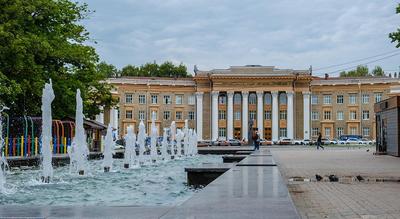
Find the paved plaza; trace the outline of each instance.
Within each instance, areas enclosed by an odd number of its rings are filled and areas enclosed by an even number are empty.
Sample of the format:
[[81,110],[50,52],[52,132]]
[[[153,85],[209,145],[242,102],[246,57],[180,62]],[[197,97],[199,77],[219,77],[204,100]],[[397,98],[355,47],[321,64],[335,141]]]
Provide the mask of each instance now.
[[[379,155],[379,156],[373,155],[374,148],[357,147],[353,148],[344,148],[334,147],[323,150],[317,150],[312,147],[279,147],[270,149],[280,170],[288,185],[289,191],[298,211],[302,218],[400,218],[400,183],[396,182],[400,179],[400,159],[396,157]],[[329,182],[328,175],[334,175],[338,177],[339,182]],[[321,181],[317,181],[315,175],[317,174],[324,177]],[[355,176],[362,176],[364,180],[362,181],[357,180]]]

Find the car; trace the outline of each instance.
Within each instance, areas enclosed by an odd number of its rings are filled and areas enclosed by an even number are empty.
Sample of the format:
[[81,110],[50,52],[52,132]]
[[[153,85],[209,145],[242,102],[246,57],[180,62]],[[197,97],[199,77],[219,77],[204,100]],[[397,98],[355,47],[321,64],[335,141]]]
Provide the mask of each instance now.
[[241,146],[241,142],[239,140],[235,139],[229,139],[228,142],[230,146]]
[[260,140],[260,145],[272,145],[272,141],[271,140],[261,139]]
[[304,139],[302,142],[303,145],[311,145],[314,143],[312,141],[308,139]]
[[339,145],[343,145],[346,144],[346,140],[339,140],[338,143]]
[[229,141],[224,140],[220,139],[222,140],[217,140],[215,144],[217,146],[229,146]]
[[288,145],[293,144],[293,140],[288,138],[281,138],[278,142],[278,144],[283,145]]
[[321,140],[321,144],[324,145],[329,145],[330,144],[330,140],[327,138],[322,138]]
[[296,145],[303,145],[304,144],[303,140],[298,139],[294,139],[296,140],[293,140],[293,144]]
[[360,140],[359,143],[359,144],[372,145],[373,143],[374,142],[368,139],[364,138]]
[[346,144],[359,144],[359,142],[360,140],[356,138],[349,138],[346,140]]
[[338,140],[334,139],[332,139],[331,141],[330,139],[330,144],[334,144],[334,145],[338,144]]

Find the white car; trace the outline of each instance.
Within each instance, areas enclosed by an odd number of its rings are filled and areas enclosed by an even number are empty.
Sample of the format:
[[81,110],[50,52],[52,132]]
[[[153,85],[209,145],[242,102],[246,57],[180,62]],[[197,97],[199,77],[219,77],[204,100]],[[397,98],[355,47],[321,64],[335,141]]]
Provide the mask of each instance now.
[[334,139],[333,140],[329,140],[330,144],[334,144],[334,145],[338,144],[338,141]]
[[296,145],[303,145],[304,143],[304,141],[303,140],[295,139],[294,141],[293,139],[293,144]]
[[349,138],[346,140],[346,144],[359,144],[360,140],[355,138]]
[[363,139],[359,141],[359,144],[371,145],[374,143],[370,140],[366,139]]
[[308,139],[304,139],[302,142],[303,145],[311,145],[312,142]]

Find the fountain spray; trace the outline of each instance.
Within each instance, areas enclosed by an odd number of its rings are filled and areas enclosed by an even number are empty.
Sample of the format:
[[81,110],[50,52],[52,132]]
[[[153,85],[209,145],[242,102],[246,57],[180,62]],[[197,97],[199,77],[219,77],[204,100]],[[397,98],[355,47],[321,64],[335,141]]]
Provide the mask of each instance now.
[[155,124],[156,114],[153,110],[152,114],[151,125],[151,145],[151,149],[150,153],[152,160],[154,163],[156,162],[158,153],[157,152],[157,141],[158,131],[156,126]]
[[184,155],[188,155],[189,140],[188,125],[188,121],[186,118],[184,127],[183,131],[184,137],[184,144],[183,149],[184,147]]
[[41,106],[42,114],[42,137],[41,135],[42,141],[41,153],[42,165],[42,172],[41,181],[48,184],[53,176],[52,157],[52,148],[51,144],[52,138],[52,119],[51,104],[55,97],[54,92],[52,88],[52,83],[51,78],[49,82],[50,83],[46,83],[43,89],[42,100],[42,108]]
[[174,158],[176,154],[175,152],[175,148],[176,132],[176,125],[175,121],[172,121],[170,128],[171,139],[170,140],[171,144],[170,151],[171,159],[175,159]]
[[144,160],[145,146],[145,141],[146,135],[145,130],[145,126],[142,120],[141,120],[139,125],[138,140],[139,150],[139,154],[138,156],[140,164],[144,164]]
[[176,139],[177,143],[176,144],[177,148],[177,152],[176,154],[179,158],[182,154],[182,149],[181,145],[182,143],[182,139],[184,136],[183,131],[182,133],[181,129],[177,129]]
[[169,156],[168,151],[167,153],[168,141],[167,128],[164,128],[163,137],[161,150],[161,154],[163,158],[165,161],[169,160],[170,157]]
[[2,132],[3,132],[2,119],[2,111],[10,109],[7,107],[3,106],[1,110],[0,111],[0,192],[3,193],[5,192],[5,185],[6,181],[5,174],[4,174],[6,169],[8,165],[4,154],[3,155],[4,140]]
[[109,172],[112,166],[113,162],[113,151],[115,147],[115,143],[113,139],[113,129],[110,123],[108,126],[107,133],[105,138],[104,147],[103,158],[103,164],[104,172]]
[[136,136],[134,133],[134,129],[131,125],[127,127],[127,133],[125,136],[125,144],[124,163],[124,168],[128,168],[134,166],[138,166],[134,163],[136,163]]

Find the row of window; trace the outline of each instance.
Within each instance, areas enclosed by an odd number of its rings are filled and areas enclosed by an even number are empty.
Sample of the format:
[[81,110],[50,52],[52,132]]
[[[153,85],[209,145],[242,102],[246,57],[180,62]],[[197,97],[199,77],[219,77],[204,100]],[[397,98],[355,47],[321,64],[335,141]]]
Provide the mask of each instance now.
[[[324,130],[324,136],[327,138],[333,138],[332,133],[333,135],[331,128],[329,127],[325,127]],[[337,127],[336,130],[336,137],[340,137],[340,136],[345,134],[344,132],[344,128],[342,127]],[[370,127],[363,127],[362,130],[362,135],[365,136],[370,136]],[[349,134],[354,135],[358,135],[358,128],[356,127],[350,127],[349,130]],[[320,131],[319,128],[312,128],[312,136],[316,137]]]
[[[221,120],[226,120],[226,111],[224,110],[219,110],[218,113],[218,119]],[[287,110],[281,110],[279,113],[279,119],[282,120],[287,120]],[[256,120],[257,118],[257,112],[252,110],[250,110],[249,113],[249,119],[252,120]],[[264,111],[264,119],[267,120],[271,120],[272,118],[272,112],[270,111]],[[234,114],[234,120],[241,120],[241,112],[239,111],[235,111]]]
[[[171,111],[164,111],[163,114],[163,119],[166,120],[170,120],[171,118]],[[141,111],[138,111],[139,120],[144,120],[146,119],[145,114],[146,116],[146,111],[139,110]],[[132,119],[133,117],[133,111],[131,110],[126,110],[125,113],[125,118],[128,119]],[[181,111],[176,111],[175,114],[175,119],[178,120],[182,120],[183,118],[183,112]],[[191,112],[188,112],[188,119],[190,120],[194,120],[195,118],[195,114],[193,111],[189,111]],[[157,111],[153,111],[156,113],[156,118],[158,118],[158,116]]]
[[[254,105],[257,104],[257,95],[254,93],[250,93],[248,97],[248,102],[250,105]],[[267,105],[271,105],[272,103],[272,95],[269,93],[265,93],[264,96],[264,104]],[[278,98],[279,104],[287,104],[287,97],[286,93],[280,93]],[[242,98],[241,94],[237,93],[236,93],[233,98],[233,103],[236,104],[241,104],[242,102]],[[220,94],[218,98],[218,103],[221,104],[226,104],[227,102],[227,96],[224,94]]]
[[[184,95],[175,95],[175,104],[178,105],[182,105],[183,103]],[[125,103],[129,104],[132,103],[133,103],[133,94],[131,93],[126,93],[125,96]],[[172,104],[172,99],[171,95],[164,95],[163,98],[163,104]],[[139,104],[146,104],[146,95],[138,95],[138,100]],[[151,96],[150,101],[151,99],[151,104],[158,104],[158,95],[154,94],[151,94]],[[188,95],[188,104],[190,105],[194,105],[195,103],[195,97],[194,95],[190,95],[189,97]]]
[[[326,105],[332,104],[332,95],[326,94],[324,95],[323,96],[323,104]],[[358,94],[356,93],[352,93],[350,94],[349,95],[349,104],[357,104],[357,100]],[[369,104],[370,100],[370,95],[368,94],[362,94],[361,98],[361,102],[364,104]],[[336,103],[339,104],[343,104],[344,102],[344,96],[342,95],[337,95],[336,98]],[[374,95],[375,103],[378,102],[380,102],[382,99],[382,93],[375,93]],[[318,96],[316,95],[312,95],[311,99],[311,103],[314,104],[318,104]]]
[[[330,111],[324,111],[323,114],[323,120],[332,120],[332,112]],[[368,120],[370,119],[370,115],[369,110],[363,110],[362,113],[362,120]],[[357,111],[353,111],[353,110],[349,112],[349,120],[356,120],[357,118]],[[313,111],[311,115],[311,119],[314,120],[320,120],[319,112],[315,111]],[[337,111],[336,116],[336,120],[344,120],[344,112],[342,111]]]

